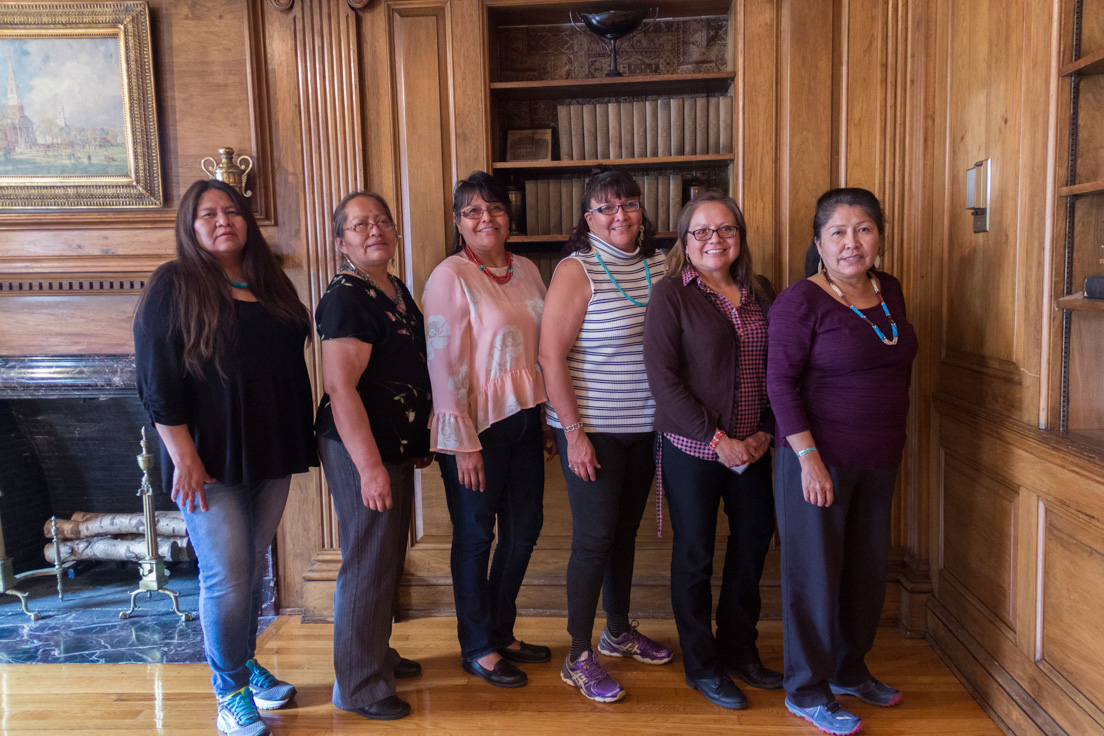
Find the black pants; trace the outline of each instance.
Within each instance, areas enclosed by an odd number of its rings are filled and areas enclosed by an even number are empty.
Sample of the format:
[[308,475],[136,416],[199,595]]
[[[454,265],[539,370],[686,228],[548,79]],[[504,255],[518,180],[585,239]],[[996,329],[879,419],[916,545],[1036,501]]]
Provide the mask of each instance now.
[[821,508],[804,501],[799,462],[791,448],[781,448],[776,455],[776,505],[781,544],[781,576],[783,603],[785,686],[789,699],[799,707],[811,707],[834,700],[829,682],[852,687],[872,677],[864,658],[873,645],[886,591],[887,557],[892,501],[897,469],[851,470],[829,467],[834,489],[834,504]]
[[629,613],[635,554],[635,540],[654,477],[654,433],[588,433],[600,467],[595,481],[584,481],[569,469],[566,437],[562,429],[556,428],[555,434],[567,487],[572,517],[572,550],[567,569],[568,631],[573,639],[591,639],[599,593],[606,613],[621,616]]
[[[475,491],[459,483],[456,460],[453,455],[438,454],[453,531],[450,560],[459,640],[463,658],[471,662],[513,642],[517,611],[516,602],[532,552],[543,524],[544,470],[540,407],[520,411],[493,424],[480,433],[486,483],[484,492]],[[491,560],[491,549],[497,524],[498,540]]]
[[[717,461],[706,461],[688,455],[663,438],[662,473],[674,536],[671,569],[672,604],[687,676],[698,679],[723,674],[725,664],[759,662],[756,641],[761,602],[759,588],[765,557],[775,529],[769,452],[739,475]],[[716,637],[711,626],[712,604],[711,580],[718,510],[721,502],[727,517],[729,533],[716,615]]]

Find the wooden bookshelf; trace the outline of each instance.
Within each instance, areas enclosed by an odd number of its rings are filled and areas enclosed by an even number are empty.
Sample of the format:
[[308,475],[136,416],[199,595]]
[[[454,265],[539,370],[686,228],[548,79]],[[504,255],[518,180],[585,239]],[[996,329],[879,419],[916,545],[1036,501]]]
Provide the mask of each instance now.
[[1088,195],[1104,193],[1104,180],[1097,180],[1069,186],[1062,186],[1058,188],[1058,192],[1059,196],[1071,196]]
[[642,76],[528,81],[524,82],[491,82],[490,87],[491,93],[499,100],[580,99],[607,99],[615,97],[681,95],[690,93],[701,94],[715,93],[722,94],[729,91],[735,78],[733,71],[690,74],[646,75]]
[[689,169],[707,167],[722,167],[731,164],[735,155],[729,154],[709,154],[686,156],[646,157],[611,159],[605,159],[534,161],[494,162],[492,165],[495,170],[539,170],[548,172],[588,170],[600,163],[629,168],[648,168],[652,169],[667,168]]
[[1074,74],[1082,76],[1087,76],[1096,75],[1104,73],[1104,48],[1094,52],[1082,55],[1078,60],[1061,66],[1060,71],[1061,76],[1070,76]]
[[1104,299],[1095,299],[1087,298],[1082,290],[1068,296],[1060,298],[1055,301],[1055,306],[1060,309],[1090,311],[1104,311]]

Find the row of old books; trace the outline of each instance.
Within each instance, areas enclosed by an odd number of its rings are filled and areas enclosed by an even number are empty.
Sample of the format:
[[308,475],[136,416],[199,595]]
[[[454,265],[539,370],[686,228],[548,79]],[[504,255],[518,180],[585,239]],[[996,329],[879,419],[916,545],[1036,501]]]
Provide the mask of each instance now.
[[[579,215],[585,182],[581,179],[542,179],[525,181],[525,191],[526,235],[567,235],[574,231]],[[641,186],[644,211],[659,232],[667,232],[675,229],[683,202],[683,175],[657,175],[649,174],[635,177]]]
[[732,153],[732,100],[727,97],[699,97],[695,98],[676,98],[642,101],[561,105],[557,107],[560,160],[595,160]]

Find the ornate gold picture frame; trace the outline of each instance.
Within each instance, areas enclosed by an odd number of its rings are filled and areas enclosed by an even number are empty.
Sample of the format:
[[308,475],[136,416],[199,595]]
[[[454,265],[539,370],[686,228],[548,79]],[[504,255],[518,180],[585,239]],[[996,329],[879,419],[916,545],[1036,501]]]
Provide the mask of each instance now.
[[148,5],[144,2],[0,3],[0,126],[0,210],[23,209],[151,208],[163,204]]

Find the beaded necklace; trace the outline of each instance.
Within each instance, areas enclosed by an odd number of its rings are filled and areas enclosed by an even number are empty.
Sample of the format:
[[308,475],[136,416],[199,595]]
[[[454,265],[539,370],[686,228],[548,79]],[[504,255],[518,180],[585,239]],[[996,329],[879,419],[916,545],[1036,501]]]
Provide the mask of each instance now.
[[509,251],[505,251],[507,264],[507,273],[503,276],[498,276],[488,269],[471,250],[468,245],[464,243],[464,252],[468,259],[490,278],[498,284],[505,284],[510,280],[514,272],[513,267],[513,256]]
[[606,265],[599,251],[596,248],[594,251],[599,263],[613,284],[621,294],[622,296],[633,304],[640,307],[646,307],[650,299],[652,288],[652,282],[648,262],[646,257],[642,257],[648,288],[648,300],[642,303],[634,299],[628,295],[612,274]]
[[892,346],[898,343],[898,329],[881,294],[876,281],[871,273],[867,275],[875,291],[885,315],[889,320],[892,330],[892,339],[887,339],[881,329],[851,303],[841,290],[829,277],[826,269],[823,273],[826,281],[845,305],[872,327],[875,332],[884,344]]
[[388,277],[394,291],[394,296],[388,295],[374,280],[369,274],[360,270],[346,257],[345,263],[340,266],[338,271],[351,273],[364,279],[373,288],[388,297],[391,301],[395,303],[397,309],[400,313],[404,313],[407,308],[403,299],[399,280],[392,274],[388,273]]
[[245,290],[249,288],[248,282],[236,282],[231,279],[227,277],[228,282],[230,283],[232,287]]

